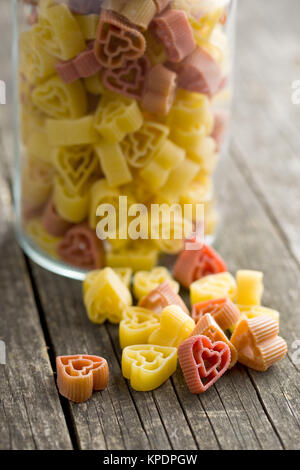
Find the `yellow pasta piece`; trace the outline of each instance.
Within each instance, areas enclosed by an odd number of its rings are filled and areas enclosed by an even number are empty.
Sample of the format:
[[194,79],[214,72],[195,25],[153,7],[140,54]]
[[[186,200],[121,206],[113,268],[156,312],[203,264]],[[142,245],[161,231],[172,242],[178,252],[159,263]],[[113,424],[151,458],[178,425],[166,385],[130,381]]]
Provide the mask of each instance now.
[[93,40],[96,38],[96,34],[97,28],[99,21],[99,15],[93,14],[89,14],[87,15],[75,15],[75,18],[80,28],[82,34],[85,40],[90,41],[88,40]]
[[204,206],[205,218],[204,217],[205,225],[205,235],[211,235],[216,233],[216,230],[219,219],[218,218],[218,212],[214,201],[209,201],[208,203],[204,203],[205,208]]
[[141,270],[150,270],[157,264],[158,256],[158,250],[153,247],[149,242],[145,244],[137,242],[134,242],[127,247],[116,252],[112,251],[107,254],[106,259],[107,265],[113,268],[120,267],[129,267],[135,272]]
[[195,327],[195,321],[177,305],[170,305],[172,306],[165,307],[162,312],[160,318],[160,327],[153,332],[148,339],[148,343],[157,345],[166,346],[177,347],[191,335]]
[[206,95],[187,91],[185,90],[178,90],[174,104],[168,116],[168,123],[172,126],[182,128],[185,130],[190,130],[197,126],[200,128],[204,126],[206,135],[210,135],[213,129],[214,121],[214,117],[208,97]]
[[147,165],[147,164],[162,145],[167,138],[169,133],[169,128],[162,124],[151,121],[145,121],[142,126],[137,131],[127,135],[125,139],[120,144],[125,155],[130,165],[136,168],[142,168]]
[[84,294],[84,301],[89,318],[92,322],[100,324],[108,320],[112,323],[120,323],[124,309],[132,304],[132,298],[129,290],[114,271],[109,268],[104,268],[97,276]]
[[122,358],[122,372],[124,377],[130,380],[130,384],[133,389],[139,391],[150,391],[156,389],[165,382],[176,371],[177,363],[177,349],[147,344],[145,345],[135,345],[126,347],[123,351]]
[[56,119],[76,119],[81,117],[87,112],[87,102],[85,90],[80,80],[69,84],[64,83],[58,76],[53,76],[45,82],[37,86],[32,93],[32,101],[35,106],[47,115]]
[[221,8],[217,8],[219,9],[209,11],[198,19],[192,16],[189,16],[189,20],[191,24],[194,33],[194,37],[197,45],[201,46],[206,43],[203,41],[207,41],[210,37],[215,27],[219,21],[222,15],[224,10]]
[[199,302],[203,302],[208,300],[227,297],[234,301],[236,294],[236,284],[235,280],[231,274],[227,272],[206,276],[198,280],[191,284],[190,288],[190,292],[191,304],[193,305]]
[[30,238],[35,242],[38,247],[54,258],[58,258],[57,251],[57,246],[61,239],[62,238],[52,236],[46,231],[41,223],[40,219],[33,219],[29,221],[26,227],[26,231],[29,238]]
[[48,145],[47,134],[45,128],[35,128],[30,131],[28,136],[26,145],[28,154],[29,155],[48,164],[51,163],[51,148],[49,144]]
[[[130,288],[131,277],[132,275],[132,270],[129,268],[114,268],[113,270],[118,276],[128,289]],[[94,284],[102,270],[100,269],[96,269],[98,270],[93,270],[88,273],[85,278],[83,284],[83,294],[85,295],[92,284]]]
[[99,141],[99,137],[94,128],[94,117],[89,115],[82,118],[74,120],[62,119],[48,119],[46,122],[46,130],[49,144],[53,147],[95,144]]
[[184,159],[184,161],[175,168],[170,174],[168,179],[166,183],[160,190],[160,194],[162,198],[169,202],[177,202],[180,196],[190,185],[196,176],[199,171],[199,165],[196,163],[188,159]]
[[99,218],[96,214],[98,206],[102,204],[109,204],[113,205],[117,209],[119,206],[119,197],[121,194],[119,190],[115,188],[110,188],[105,178],[103,178],[93,184],[91,188],[90,195],[89,223],[90,227],[96,229]]
[[169,281],[173,288],[174,292],[179,293],[179,284],[175,281],[173,279],[168,269],[164,267],[156,267],[149,271],[139,271],[134,275],[133,282],[133,290],[135,298],[139,300],[146,295],[160,284],[167,280]]
[[55,64],[57,60],[42,49],[36,36],[30,31],[22,31],[19,36],[20,52],[20,70],[24,75],[28,82],[34,84],[41,82],[55,73]]
[[189,158],[199,164],[202,171],[208,174],[213,173],[216,167],[218,159],[218,154],[216,150],[216,143],[214,139],[210,137],[204,137],[198,141],[197,145],[188,150],[187,154]]
[[192,182],[188,189],[185,190],[180,196],[180,204],[188,204],[195,205],[207,201],[211,200],[213,193],[213,186],[212,179],[207,177],[200,181],[196,180]]
[[147,204],[153,196],[153,192],[149,186],[143,181],[138,178],[134,178],[133,182],[132,182],[128,184],[123,187],[124,193],[131,197],[133,199],[140,202],[140,203]]
[[241,313],[250,319],[261,315],[267,315],[274,319],[278,324],[280,321],[280,313],[276,310],[259,305],[249,305],[251,306],[243,305],[237,305]]
[[51,155],[51,161],[67,188],[72,192],[76,193],[91,180],[91,177],[100,172],[98,160],[96,155],[92,146],[86,145],[88,146],[77,146],[59,147],[52,150]]
[[187,130],[182,127],[172,127],[170,137],[177,145],[185,149],[186,149],[187,153],[195,152],[199,145],[202,141],[205,136],[205,130],[204,126],[200,126],[196,125],[196,126],[188,130]]
[[150,184],[153,190],[157,189],[164,185],[167,181],[170,174],[172,170],[182,163],[185,157],[185,151],[172,142],[168,139],[163,142],[161,146],[153,157],[151,161],[143,168],[141,170],[139,174],[144,181]]
[[33,204],[37,207],[42,205],[46,202],[49,197],[53,184],[54,172],[53,167],[43,162],[30,157],[25,164],[22,170],[22,200],[26,203]]
[[79,223],[85,220],[88,214],[89,198],[89,188],[85,186],[81,188],[76,192],[69,189],[62,178],[58,176],[55,178],[54,189],[54,202],[57,213],[65,220],[72,223]]
[[159,315],[150,310],[139,307],[128,307],[124,310],[122,320],[119,327],[119,336],[120,346],[123,350],[126,346],[134,345],[143,344],[147,343],[149,337],[153,331],[159,328]]
[[98,156],[100,161],[101,167],[109,185],[109,186],[114,187],[123,185],[128,183],[132,180],[132,176],[130,171],[125,157],[119,144],[117,143],[112,143],[102,140],[95,148],[96,153]]
[[73,58],[85,49],[85,42],[79,26],[74,17],[71,13],[67,6],[63,4],[58,5],[42,6],[40,8],[39,22],[33,27],[33,31],[37,38],[37,40],[44,49],[51,55],[63,60],[68,60]]
[[193,230],[193,224],[191,220],[187,218],[185,218],[180,214],[175,214],[172,218],[165,221],[160,219],[153,222],[151,219],[151,235],[153,238],[153,243],[159,250],[161,252],[169,254],[177,254],[183,250],[184,246],[184,239],[188,237],[192,234]]
[[142,126],[143,120],[142,114],[136,102],[136,101],[123,97],[112,98],[111,96],[104,96],[100,103],[95,115],[95,128],[103,138],[111,142],[119,142],[129,133],[135,132]]
[[167,59],[166,54],[164,48],[160,42],[154,37],[148,29],[145,33],[145,37],[147,46],[146,49],[146,53],[150,60],[152,65],[154,66],[160,64],[165,63]]
[[239,270],[236,274],[237,289],[236,302],[241,305],[260,305],[263,292],[263,273],[258,271],[246,270]]
[[106,90],[103,84],[101,77],[101,72],[86,78],[84,78],[84,83],[86,90],[90,93],[94,95],[101,95],[105,94],[110,96],[111,94],[112,93],[107,90]]
[[130,288],[132,273],[132,269],[127,267],[121,267],[119,268],[114,268],[113,271],[117,274],[128,289]]

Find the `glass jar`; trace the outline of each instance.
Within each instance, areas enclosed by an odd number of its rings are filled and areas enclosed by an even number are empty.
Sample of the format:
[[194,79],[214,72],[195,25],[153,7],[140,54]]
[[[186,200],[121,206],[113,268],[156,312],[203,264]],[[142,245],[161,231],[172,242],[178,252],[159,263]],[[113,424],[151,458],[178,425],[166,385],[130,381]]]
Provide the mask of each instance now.
[[[16,171],[14,188],[18,239],[25,252],[36,262],[49,270],[81,280],[87,271],[107,265],[113,267],[130,267],[134,270],[150,269],[157,263],[161,254],[174,255],[181,250],[188,231],[195,234],[195,227],[205,232],[206,242],[212,243],[218,220],[213,187],[213,174],[228,133],[229,110],[232,91],[232,61],[235,1],[217,0],[14,0],[15,15],[15,73],[18,83],[15,104],[15,141]],[[165,231],[164,211],[169,212],[169,231]],[[185,226],[179,237],[176,228]]]

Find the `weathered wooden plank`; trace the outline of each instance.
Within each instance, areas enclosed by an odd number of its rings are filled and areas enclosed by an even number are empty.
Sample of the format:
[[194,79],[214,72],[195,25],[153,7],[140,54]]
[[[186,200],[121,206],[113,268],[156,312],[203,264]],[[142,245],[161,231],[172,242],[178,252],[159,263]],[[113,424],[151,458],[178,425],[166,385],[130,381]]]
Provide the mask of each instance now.
[[[62,279],[39,268],[34,266],[33,271],[41,298],[41,302],[54,348],[55,354],[64,354],[87,353],[103,355],[108,360],[111,373],[109,386],[106,391],[97,393],[85,404],[71,406],[81,447],[99,449],[146,449],[151,448],[155,449],[172,448],[168,437],[151,394],[139,394],[143,399],[137,399],[129,389],[126,381],[122,376],[119,361],[120,357],[116,355],[117,341],[115,337],[117,333],[117,327],[98,326],[91,323],[88,319],[82,303],[81,286],[78,282]],[[183,429],[189,430],[187,423],[182,420]],[[174,412],[176,415],[176,402],[174,402]]]
[[[299,145],[300,105],[294,105],[291,100],[292,90],[292,82],[300,77],[300,58],[297,38],[299,27],[300,3],[293,0],[284,1],[276,0],[272,2],[265,2],[264,9],[260,2],[250,2],[247,9],[241,8],[238,22],[240,35],[244,40],[238,41],[236,102],[235,113],[236,119],[233,133],[235,142],[238,149],[239,164],[256,191],[272,216],[275,224],[296,258],[300,263],[300,230],[299,213],[300,209],[299,186],[300,162],[298,157]],[[251,121],[251,133],[247,124],[251,115],[256,118]],[[255,28],[248,28],[249,22],[255,23]]]
[[[132,395],[144,425],[147,428],[151,428],[147,431],[154,434],[153,438],[160,439],[156,434],[156,426],[149,427],[149,419],[151,423],[153,419],[151,415],[155,411],[154,417],[158,413],[161,419],[173,449],[195,449],[197,448],[191,431],[187,423],[184,412],[181,408],[176,396],[174,389],[170,380],[160,388],[150,393],[140,393],[132,390]],[[121,358],[121,350],[119,346],[118,331],[116,327],[109,325],[108,328],[118,357]],[[145,407],[145,398],[151,407],[149,411]]]
[[0,273],[1,320],[0,339],[5,342],[7,351],[6,365],[0,365],[0,449],[71,449],[72,445],[62,409],[57,393],[45,342],[33,296],[23,256],[15,241],[12,230],[11,209],[11,201],[9,191],[5,181],[1,177],[0,182],[0,250],[1,254]]
[[[279,310],[281,314],[281,334],[287,341],[290,348],[295,337],[300,339],[299,310],[298,296],[300,285],[299,268],[274,228],[268,216],[251,190],[250,186],[234,165],[231,159],[222,162],[219,175],[227,174],[220,186],[224,220],[216,246],[229,262],[229,267],[232,272],[242,268],[261,269],[265,274],[265,289],[264,304]],[[269,420],[284,446],[292,449],[298,447],[300,438],[299,415],[300,408],[299,389],[299,373],[290,355],[265,373],[258,373],[249,370],[249,376],[255,387],[260,402],[267,414]],[[248,408],[248,402],[243,401],[243,405]],[[260,444],[266,445],[266,438]],[[255,425],[257,433],[259,428]]]

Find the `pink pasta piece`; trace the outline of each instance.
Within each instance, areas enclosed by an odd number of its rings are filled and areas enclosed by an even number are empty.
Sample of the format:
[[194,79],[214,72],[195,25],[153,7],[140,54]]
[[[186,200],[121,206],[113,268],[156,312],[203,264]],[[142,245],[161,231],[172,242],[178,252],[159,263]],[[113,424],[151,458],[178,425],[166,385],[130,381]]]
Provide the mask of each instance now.
[[153,113],[164,114],[168,114],[173,104],[175,96],[177,84],[177,77],[176,73],[171,71],[161,64],[158,64],[152,68],[146,79],[143,98],[142,99],[142,105],[145,110]]
[[78,54],[75,58],[68,61],[61,61],[56,64],[56,70],[57,72],[65,83],[71,83],[81,78],[85,78],[94,75],[101,70],[101,66],[97,60],[95,55],[94,48],[94,42],[90,42],[87,47],[82,53]]
[[160,16],[155,17],[151,24],[151,27],[158,40],[162,41],[168,60],[171,62],[178,63],[191,54],[196,46],[192,29],[188,20],[187,14],[181,10],[170,10],[172,9],[164,11]]
[[102,0],[68,0],[68,6],[71,11],[76,14],[84,15],[91,14],[100,14]]
[[214,127],[211,136],[215,141],[217,145],[217,151],[218,153],[220,149],[224,140],[225,134],[226,133],[229,121],[229,113],[223,110],[219,110],[214,112]]
[[145,55],[134,61],[128,61],[123,67],[116,69],[106,69],[103,71],[102,78],[103,84],[110,90],[135,99],[141,99],[143,92],[147,75],[151,67],[148,57]]
[[71,83],[79,79],[80,77],[77,70],[75,68],[73,60],[68,60],[70,61],[61,61],[57,63],[56,62],[55,68],[58,74],[65,83]]
[[99,24],[97,30],[96,39],[94,47],[96,57],[100,64],[105,68],[116,69],[121,68],[130,60],[135,60],[139,58],[144,54],[146,47],[146,42],[144,36],[139,30],[124,19],[111,11],[103,10],[101,12]]
[[227,268],[226,264],[219,254],[210,246],[203,244],[201,249],[195,251],[193,250],[183,250],[178,256],[174,268],[174,278],[183,286],[187,288],[195,281],[205,276],[219,273],[226,272]]
[[154,0],[154,2],[156,6],[157,12],[160,13],[164,10],[165,10],[168,5],[170,4],[170,0]]
[[50,234],[56,237],[62,237],[72,226],[72,224],[66,221],[59,216],[56,211],[53,200],[51,198],[45,208],[42,218],[42,224],[46,231]]
[[65,262],[83,269],[91,270],[103,267],[105,262],[105,256],[102,242],[97,237],[95,231],[89,228],[87,224],[83,223],[74,226],[67,231],[63,239],[59,242],[57,250],[59,257]]
[[187,57],[179,64],[169,64],[170,68],[178,73],[179,87],[191,91],[205,94],[211,97],[216,94],[219,90],[222,79],[221,68],[209,53],[198,47]]
[[94,46],[94,42],[91,42],[88,46],[86,50],[79,54],[73,61],[74,66],[80,78],[85,78],[94,75],[101,70],[101,66],[97,60],[95,55]]
[[202,334],[197,336],[193,336],[184,341],[178,348],[178,358],[186,382],[192,394],[196,394],[203,393],[217,381],[226,371],[230,365],[231,355],[229,346],[223,342],[219,341],[212,343],[210,339]]

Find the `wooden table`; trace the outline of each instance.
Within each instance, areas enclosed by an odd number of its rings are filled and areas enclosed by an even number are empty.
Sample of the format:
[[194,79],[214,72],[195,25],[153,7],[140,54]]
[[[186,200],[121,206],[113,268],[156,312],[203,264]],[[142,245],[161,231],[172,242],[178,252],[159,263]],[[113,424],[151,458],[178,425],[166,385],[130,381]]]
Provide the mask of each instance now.
[[[300,77],[299,21],[300,5],[299,0],[274,0],[266,2],[259,0],[244,0],[240,5],[238,17],[236,89],[233,134],[229,155],[220,166],[218,187],[223,217],[221,230],[216,246],[228,262],[232,272],[239,268],[262,269],[265,274],[265,304],[281,311],[281,335],[288,341],[289,353],[285,359],[265,373],[260,373],[237,366],[205,394],[195,397],[188,392],[180,370],[159,389],[148,393],[136,393],[121,376],[117,326],[95,326],[88,321],[82,302],[80,284],[49,273],[35,265],[24,256],[15,241],[12,228],[12,211],[9,178],[1,171],[0,194],[0,288],[1,310],[0,338],[6,342],[8,364],[0,366],[0,449],[11,449],[296,449],[300,442],[299,358],[293,348],[293,342],[300,337],[300,236],[299,145],[300,106],[291,105],[291,83]],[[59,396],[55,383],[55,355],[78,353],[100,354],[109,359],[111,378],[107,391],[95,394],[86,404],[74,405]],[[8,11],[1,4],[1,32],[7,26]],[[12,160],[12,154],[2,159],[2,169]],[[2,108],[2,126],[7,122]]]

